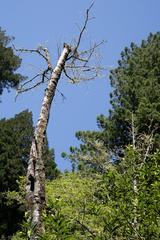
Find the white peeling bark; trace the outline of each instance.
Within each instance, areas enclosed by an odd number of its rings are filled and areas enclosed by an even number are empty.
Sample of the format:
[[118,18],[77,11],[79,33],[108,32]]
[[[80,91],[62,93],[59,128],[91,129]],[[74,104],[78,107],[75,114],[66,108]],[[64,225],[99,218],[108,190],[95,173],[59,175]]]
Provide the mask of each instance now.
[[51,78],[45,91],[44,99],[43,100],[40,115],[35,130],[31,148],[30,152],[30,156],[28,164],[27,177],[26,191],[27,205],[30,219],[31,223],[31,234],[30,239],[38,239],[44,230],[42,220],[42,212],[44,208],[45,204],[45,175],[44,162],[42,158],[42,153],[45,135],[46,130],[49,118],[51,104],[55,94],[56,88],[68,56],[72,49],[66,44],[64,44],[64,47],[58,61],[56,66],[52,73]]
[[[134,194],[133,207],[133,211],[134,215],[133,224],[132,222],[135,238],[136,240],[138,236],[138,227],[139,229],[138,222],[138,210],[137,212],[138,206],[138,188],[137,184],[138,185],[136,173],[136,167],[135,168],[134,166],[134,170],[135,172],[133,178],[133,190]],[[134,115],[132,112],[132,127],[131,125],[132,133],[132,141],[133,149],[135,152],[136,148],[136,132],[134,119]],[[134,165],[136,166],[136,163],[135,161]]]
[[137,218],[138,214],[137,210],[138,206],[138,193],[137,180],[136,175],[133,180],[133,185],[134,197],[134,201],[133,206],[134,206],[133,210],[134,216],[133,222],[133,226],[135,238],[136,239],[138,235],[138,227],[139,229],[138,222],[138,216]]

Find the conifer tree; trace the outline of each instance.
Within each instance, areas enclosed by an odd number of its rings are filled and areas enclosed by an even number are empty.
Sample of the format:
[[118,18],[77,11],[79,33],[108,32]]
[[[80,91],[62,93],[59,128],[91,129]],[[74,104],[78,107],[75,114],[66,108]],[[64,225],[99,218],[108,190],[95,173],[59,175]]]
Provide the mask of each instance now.
[[[3,236],[7,237],[17,230],[20,225],[17,224],[21,222],[24,215],[24,206],[15,199],[10,203],[8,197],[8,192],[19,191],[19,186],[18,181],[20,176],[26,176],[27,166],[31,144],[33,137],[33,129],[32,113],[26,110],[18,114],[16,114],[14,118],[8,119],[4,119],[0,120],[0,238]],[[47,179],[52,179],[56,178],[59,173],[56,167],[56,164],[54,160],[54,151],[52,148],[50,151],[48,144],[47,138],[46,136],[43,153],[44,160],[46,167],[46,175]]]
[[24,78],[21,74],[17,73],[16,70],[20,67],[21,63],[21,59],[17,56],[15,55],[11,46],[10,45],[11,41],[15,38],[7,36],[5,31],[1,29],[1,26],[0,28],[0,96],[2,93],[4,88],[8,89],[11,88],[17,87],[18,85]]
[[160,127],[160,34],[159,32],[155,34],[150,34],[147,40],[143,40],[140,46],[138,46],[132,42],[130,48],[125,48],[121,55],[121,60],[118,61],[118,67],[111,71],[110,78],[113,90],[110,96],[112,108],[108,118],[104,117],[103,115],[98,117],[98,124],[102,130],[102,133],[105,144],[110,146],[113,150],[121,150],[125,146],[132,143],[132,134],[133,120],[135,127],[135,135],[139,137],[143,135],[154,135],[154,140],[153,149],[160,148],[159,141],[160,137],[159,133]]
[[[86,155],[86,150],[90,155],[93,150],[88,144],[88,142],[93,142],[98,141],[105,146],[112,160],[115,158],[116,160],[124,156],[123,151],[128,144],[133,144],[133,130],[134,132],[134,139],[142,139],[142,143],[144,138],[148,139],[150,143],[148,150],[154,152],[155,150],[160,148],[160,73],[160,33],[158,32],[154,34],[150,34],[147,40],[143,40],[140,46],[138,46],[132,42],[130,48],[125,48],[121,54],[121,58],[118,62],[118,67],[110,72],[111,85],[113,90],[110,96],[112,108],[109,111],[109,118],[102,115],[98,116],[97,121],[100,131],[80,131],[76,133],[76,137],[82,142],[79,149],[77,148],[71,147],[71,153],[69,156],[72,162],[77,161],[81,162],[82,159],[78,156]],[[63,154],[63,156],[67,156]]]

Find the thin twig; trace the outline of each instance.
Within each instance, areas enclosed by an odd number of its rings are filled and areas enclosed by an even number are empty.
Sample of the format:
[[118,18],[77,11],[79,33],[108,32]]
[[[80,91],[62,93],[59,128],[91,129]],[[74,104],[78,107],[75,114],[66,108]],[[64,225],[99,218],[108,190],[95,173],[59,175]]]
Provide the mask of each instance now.
[[85,31],[87,24],[89,20],[89,12],[93,6],[94,5],[94,1],[86,11],[86,17],[83,28],[82,29],[79,35],[78,42],[77,40],[77,45],[75,49],[75,53],[76,53],[79,47],[84,30]]
[[80,56],[88,53],[93,50],[94,50],[100,46],[101,45],[105,43],[107,41],[104,40],[96,44],[94,44],[94,46],[89,49],[86,50],[79,53]]
[[56,91],[62,96],[63,100],[66,100],[66,97],[57,87]]
[[80,45],[83,34],[87,26],[89,19],[90,21],[89,16],[89,11],[90,11],[94,4],[94,1],[86,11],[86,16],[83,27],[82,28],[79,35],[76,46],[77,47],[73,48],[72,55],[70,57],[69,56],[67,60],[72,59],[70,58],[76,57],[77,53],[78,53],[78,49]]
[[[25,52],[36,53],[43,57],[45,61],[46,61],[49,68],[52,69],[52,65],[51,65],[49,53],[48,49],[42,46],[37,47],[37,49],[31,49],[21,48],[17,49],[13,43],[13,47],[15,51],[21,52]],[[44,54],[42,53],[43,51],[44,53]]]
[[75,79],[69,76],[68,73],[67,74],[65,67],[63,70],[66,77],[71,80],[72,83],[75,83]]
[[21,85],[20,84],[20,88],[22,88],[29,83],[30,83],[35,79],[41,75],[43,74],[40,73],[36,75],[32,78]]

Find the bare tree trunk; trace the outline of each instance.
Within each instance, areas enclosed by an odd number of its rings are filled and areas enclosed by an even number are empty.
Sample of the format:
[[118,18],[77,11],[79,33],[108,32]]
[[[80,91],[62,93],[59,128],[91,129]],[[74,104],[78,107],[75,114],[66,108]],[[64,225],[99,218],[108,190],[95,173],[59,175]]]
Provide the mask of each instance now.
[[[33,78],[21,84],[17,90],[17,95],[23,92],[28,91],[36,87],[45,82],[45,80],[49,81],[48,86],[45,91],[44,99],[43,100],[39,119],[36,126],[32,143],[28,165],[27,176],[26,193],[26,197],[28,208],[31,229],[31,233],[29,237],[32,240],[38,239],[42,234],[44,230],[42,219],[42,213],[44,209],[45,203],[45,176],[44,161],[42,158],[42,154],[46,130],[49,118],[51,104],[55,94],[56,88],[62,72],[63,71],[65,75],[70,81],[72,83],[77,83],[81,81],[96,79],[100,72],[105,69],[96,64],[90,66],[89,63],[96,50],[104,41],[100,42],[99,44],[95,44],[84,51],[79,52],[80,42],[81,44],[82,37],[86,29],[88,22],[91,18],[89,18],[89,13],[93,5],[93,2],[86,11],[86,17],[84,23],[80,32],[75,46],[70,47],[69,45],[65,44],[56,66],[54,70],[53,69],[50,60],[48,49],[40,45],[37,49],[27,49],[23,48],[19,49],[13,48],[17,51],[35,53],[39,55],[44,59],[47,64],[47,69],[33,77]],[[37,77],[41,77],[41,81],[39,81],[33,84],[33,82]],[[48,74],[52,76],[48,78]]]
[[42,220],[42,212],[44,208],[45,204],[45,176],[44,161],[42,158],[42,153],[45,134],[49,118],[50,109],[53,98],[54,97],[57,85],[69,54],[71,52],[71,48],[66,44],[64,44],[64,47],[58,61],[56,66],[52,73],[48,86],[45,91],[45,95],[44,96],[40,114],[35,130],[31,148],[29,161],[28,166],[27,176],[26,195],[28,206],[29,215],[31,223],[31,234],[30,239],[38,239],[41,234],[42,234],[44,230]]
[[[134,172],[135,172],[133,176],[133,186],[134,198],[133,207],[134,205],[133,210],[134,216],[133,223],[132,223],[134,231],[135,239],[137,239],[138,235],[138,220],[137,216],[138,214],[137,210],[138,206],[138,187],[136,172],[136,162],[134,162]],[[132,141],[133,149],[135,152],[136,148],[136,132],[134,119],[134,115],[132,112],[132,123],[131,127],[132,131]]]
[[137,214],[138,215],[137,209],[138,207],[138,191],[137,182],[136,175],[133,180],[133,184],[134,198],[134,203],[133,214],[134,212],[133,226],[135,238],[136,240],[138,236],[139,225],[138,222]]

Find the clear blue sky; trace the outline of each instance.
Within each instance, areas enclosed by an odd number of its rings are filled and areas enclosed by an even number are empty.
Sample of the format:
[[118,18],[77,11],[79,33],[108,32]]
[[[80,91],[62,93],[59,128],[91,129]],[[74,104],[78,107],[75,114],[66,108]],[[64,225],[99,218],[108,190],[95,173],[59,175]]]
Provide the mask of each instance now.
[[[0,5],[1,9],[0,20],[0,26],[7,31],[8,35],[16,36],[14,43],[17,47],[34,48],[39,44],[45,44],[51,51],[53,63],[57,61],[57,44],[69,43],[73,41],[79,33],[76,24],[82,24],[86,8],[90,5],[91,0],[8,0],[1,0]],[[160,30],[160,0],[96,0],[92,13],[95,18],[89,25],[84,39],[82,43],[82,48],[88,41],[96,42],[107,39],[107,43],[101,48],[102,64],[109,69],[115,67],[122,51],[125,46],[129,46],[131,42],[140,43],[142,39],[146,38],[150,32],[155,32]],[[57,93],[51,112],[48,130],[49,145],[55,149],[57,163],[59,168],[63,170],[69,167],[69,163],[63,160],[60,155],[62,151],[68,151],[70,145],[79,145],[75,138],[75,132],[78,130],[90,130],[97,129],[96,122],[97,115],[102,114],[107,115],[109,107],[109,93],[111,90],[107,73],[102,78],[94,81],[77,85],[70,85],[65,79],[61,79],[58,89],[66,96],[66,101],[62,100],[61,96]],[[18,98],[16,102],[14,100],[15,92],[11,91],[10,93],[4,92],[1,98],[2,102],[0,105],[0,118],[9,118],[26,109],[30,109],[33,113],[34,124],[38,118],[43,94],[43,88],[38,88],[29,93],[25,93]],[[39,58],[36,58],[31,55],[22,55],[23,61],[20,71],[21,73],[30,77],[36,73],[43,65]]]

